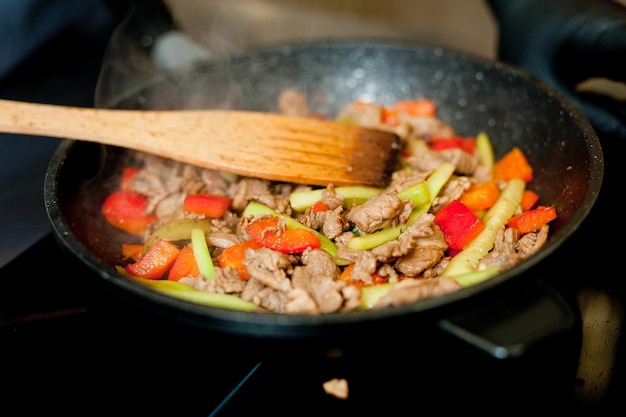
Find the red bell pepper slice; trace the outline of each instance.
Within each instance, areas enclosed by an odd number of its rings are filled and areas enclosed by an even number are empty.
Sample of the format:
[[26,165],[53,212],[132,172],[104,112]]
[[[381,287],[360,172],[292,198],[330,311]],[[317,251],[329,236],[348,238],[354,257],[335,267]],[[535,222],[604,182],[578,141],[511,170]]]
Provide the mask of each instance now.
[[301,253],[308,248],[319,248],[321,245],[320,239],[312,232],[303,228],[285,229],[277,232],[279,217],[268,215],[257,218],[247,226],[246,231],[253,240],[265,247],[285,253],[290,254],[296,254]]
[[138,262],[129,264],[125,266],[125,270],[131,275],[148,279],[162,279],[174,263],[180,251],[176,245],[164,239],[159,239],[143,256]]
[[192,248],[188,246],[183,246],[168,273],[168,280],[177,281],[184,277],[196,277],[200,275],[200,271],[197,264]]
[[557,218],[557,213],[554,205],[548,206],[539,206],[534,209],[528,210],[512,217],[507,223],[507,226],[517,229],[520,234],[524,234],[539,230],[544,225]]
[[458,148],[472,155],[475,153],[475,137],[452,137],[450,138],[433,138],[428,140],[427,143],[430,149],[437,151],[452,149]]
[[131,234],[141,236],[145,231],[148,225],[157,220],[157,215],[146,213],[148,205],[148,199],[143,195],[139,193],[130,191],[118,191],[109,195],[104,201],[101,208],[103,214],[106,220],[115,227],[125,231]]
[[220,218],[230,206],[232,199],[226,196],[203,194],[191,194],[186,196],[183,203],[185,210],[197,214],[204,215],[208,217],[215,218]]
[[439,226],[446,239],[447,244],[454,250],[461,250],[477,236],[484,228],[484,222],[470,209],[458,200],[453,200],[441,209],[435,214],[434,223]]

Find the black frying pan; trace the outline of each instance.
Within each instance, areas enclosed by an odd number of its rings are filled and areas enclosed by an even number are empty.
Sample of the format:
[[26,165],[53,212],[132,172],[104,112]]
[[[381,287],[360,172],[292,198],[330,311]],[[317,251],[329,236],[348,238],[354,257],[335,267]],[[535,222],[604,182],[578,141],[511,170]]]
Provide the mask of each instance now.
[[535,171],[535,179],[528,186],[539,193],[543,202],[555,205],[559,216],[552,226],[550,239],[539,253],[510,270],[480,285],[438,298],[384,310],[312,316],[260,315],[199,306],[154,292],[117,274],[112,266],[120,263],[119,244],[129,238],[106,224],[99,211],[102,200],[114,185],[124,159],[122,149],[69,141],[62,143],[51,160],[45,183],[45,203],[55,235],[63,248],[98,274],[105,287],[126,300],[159,315],[208,330],[265,339],[353,338],[378,336],[399,329],[418,329],[422,326],[441,328],[498,357],[521,354],[532,343],[574,326],[575,310],[549,285],[544,285],[548,271],[541,266],[580,226],[596,201],[603,178],[603,154],[597,137],[585,117],[553,89],[522,72],[508,66],[428,45],[360,40],[356,41],[330,41],[272,46],[250,51],[226,61],[208,62],[160,76],[117,99],[115,107],[135,109],[223,108],[275,111],[279,92],[287,88],[296,88],[306,94],[313,110],[332,117],[339,108],[357,98],[387,104],[400,99],[427,97],[437,101],[440,117],[455,127],[461,135],[472,136],[483,130],[491,137],[498,157],[515,145],[528,155]]

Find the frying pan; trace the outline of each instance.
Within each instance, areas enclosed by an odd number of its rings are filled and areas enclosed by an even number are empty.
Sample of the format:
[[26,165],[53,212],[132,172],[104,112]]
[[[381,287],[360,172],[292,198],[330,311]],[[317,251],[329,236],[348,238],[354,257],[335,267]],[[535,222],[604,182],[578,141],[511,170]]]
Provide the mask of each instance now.
[[516,145],[525,152],[534,168],[534,178],[528,187],[539,193],[542,202],[555,205],[560,217],[552,224],[550,238],[540,252],[513,268],[484,283],[445,296],[381,310],[312,316],[244,313],[193,304],[155,292],[116,273],[113,265],[121,263],[119,247],[129,236],[110,227],[99,213],[101,201],[116,186],[125,158],[123,149],[70,141],[62,142],[53,156],[45,180],[45,204],[55,237],[64,250],[91,269],[105,288],[123,300],[162,317],[207,331],[265,340],[354,340],[425,327],[440,330],[500,358],[522,355],[534,343],[572,328],[576,322],[576,308],[549,284],[551,271],[545,268],[546,261],[580,227],[596,201],[603,178],[603,153],[597,136],[581,112],[550,87],[516,68],[437,46],[415,43],[361,39],[357,40],[331,40],[273,45],[252,49],[220,61],[207,61],[159,75],[116,99],[114,107],[132,109],[223,108],[277,112],[277,96],[283,89],[294,88],[307,95],[311,110],[331,118],[344,105],[357,99],[387,104],[402,99],[425,97],[436,100],[439,117],[456,128],[460,135],[472,136],[483,130],[492,138],[497,158]]

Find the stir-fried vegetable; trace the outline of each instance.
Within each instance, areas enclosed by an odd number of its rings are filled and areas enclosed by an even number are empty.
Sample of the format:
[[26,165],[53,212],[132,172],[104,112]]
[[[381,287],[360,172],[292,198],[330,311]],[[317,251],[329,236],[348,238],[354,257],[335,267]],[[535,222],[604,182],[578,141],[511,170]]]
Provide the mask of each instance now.
[[472,272],[478,265],[480,259],[486,255],[493,247],[498,230],[504,227],[515,211],[520,201],[526,184],[520,178],[513,178],[502,192],[497,202],[486,214],[484,218],[485,227],[463,250],[454,256],[444,271],[442,275],[451,276]]
[[507,226],[517,229],[519,233],[524,234],[539,230],[544,225],[557,218],[556,210],[554,206],[540,206],[536,208],[528,210],[514,216],[507,221]]
[[291,254],[301,253],[310,248],[319,248],[321,245],[319,238],[311,231],[304,228],[282,229],[279,228],[280,217],[271,215],[258,216],[254,221],[247,226],[246,231],[252,238],[256,242],[262,246],[284,253]]
[[118,191],[109,195],[104,201],[102,205],[102,212],[106,220],[114,226],[128,233],[135,235],[142,235],[148,226],[157,220],[157,216],[152,213],[146,213],[148,206],[148,201],[146,197],[139,193],[131,191]]
[[160,279],[164,278],[171,267],[174,263],[180,251],[177,246],[163,239],[159,239],[137,262],[128,264],[125,269],[129,274],[140,277],[150,279]]
[[461,250],[467,246],[484,228],[484,223],[476,214],[459,200],[453,200],[435,214],[434,222],[442,231],[450,248],[454,250]]
[[[121,249],[126,265],[117,271],[160,292],[194,303],[227,309],[315,314],[361,310],[418,301],[477,285],[512,265],[498,264],[497,255],[484,259],[487,254],[497,254],[496,237],[507,228],[508,251],[517,252],[514,240],[532,233],[524,245],[537,241],[557,215],[555,206],[541,205],[539,195],[525,186],[533,177],[533,170],[522,150],[514,147],[497,161],[489,135],[482,131],[475,137],[461,137],[436,118],[433,100],[415,99],[384,106],[357,101],[341,116],[345,122],[367,124],[399,131],[426,130],[403,138],[404,148],[391,185],[386,189],[356,186],[314,188],[242,178],[206,170],[178,190],[171,191],[175,198],[143,195],[137,187],[150,182],[140,178],[148,173],[135,165],[123,171],[120,187],[105,200],[101,209],[106,220],[115,227],[144,238],[143,244],[125,243]],[[158,217],[155,208],[163,201],[178,201],[179,207],[171,207],[169,212],[161,207]],[[520,259],[527,255],[515,253],[510,259]],[[186,170],[185,179],[194,173]],[[183,171],[173,169],[172,176]]]

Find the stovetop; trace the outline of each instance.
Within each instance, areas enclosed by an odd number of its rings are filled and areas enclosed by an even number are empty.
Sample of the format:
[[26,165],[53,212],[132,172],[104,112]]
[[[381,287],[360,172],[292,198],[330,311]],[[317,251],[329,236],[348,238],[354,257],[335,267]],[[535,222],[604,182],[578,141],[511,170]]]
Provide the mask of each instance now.
[[[384,344],[379,341],[348,355],[310,357],[277,342],[272,348],[285,356],[262,354],[265,341],[210,332],[156,316],[123,301],[102,289],[94,273],[62,252],[51,233],[43,205],[43,184],[46,167],[58,140],[0,135],[0,344],[3,357],[0,368],[4,388],[0,392],[0,413],[7,415],[61,414],[66,416],[98,413],[139,412],[143,415],[233,416],[245,413],[284,415],[406,414],[407,410],[416,414],[423,409],[460,410],[558,409],[565,412],[587,410],[598,413],[614,408],[626,409],[623,397],[626,387],[625,348],[620,336],[624,288],[620,278],[592,265],[599,249],[596,243],[610,199],[600,203],[578,233],[544,267],[550,281],[581,313],[580,325],[573,331],[550,340],[522,358],[499,360],[437,334],[421,333]],[[74,105],[90,105],[99,69],[98,50],[83,45],[87,50],[74,50],[68,60],[39,56],[28,62],[18,75],[0,83],[0,97]],[[323,392],[322,383],[336,376],[350,381],[350,397],[343,401]],[[56,57],[61,49],[48,49]],[[85,57],[77,66],[75,56]]]

